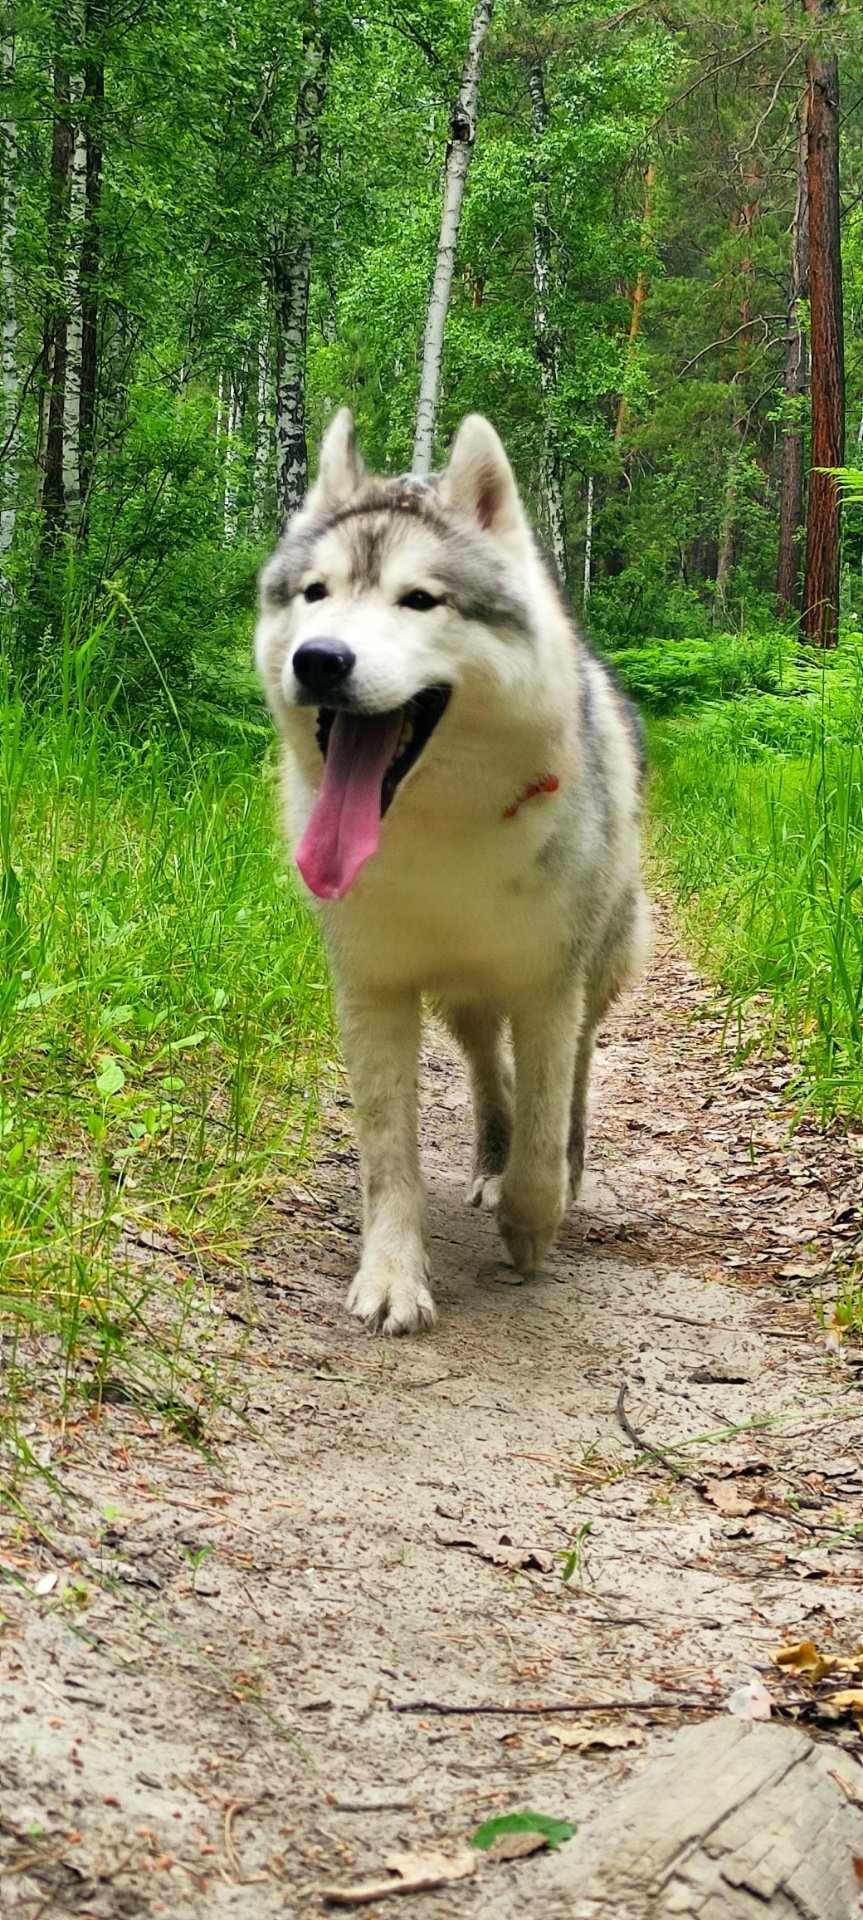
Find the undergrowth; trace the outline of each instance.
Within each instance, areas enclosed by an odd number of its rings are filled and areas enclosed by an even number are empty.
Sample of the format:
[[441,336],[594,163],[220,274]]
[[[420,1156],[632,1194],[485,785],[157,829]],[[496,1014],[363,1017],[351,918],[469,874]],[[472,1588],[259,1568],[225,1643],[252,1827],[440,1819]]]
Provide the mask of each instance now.
[[863,653],[859,639],[848,635],[836,652],[819,656],[778,646],[783,673],[772,691],[750,687],[722,700],[712,699],[652,723],[654,854],[663,878],[671,886],[705,969],[724,988],[729,1015],[751,1016],[757,1006],[757,1028],[766,1047],[782,1046],[796,1065],[795,1102],[815,1109],[822,1119],[863,1114]]
[[[8,681],[0,689],[0,1270],[7,1418],[12,1418],[39,1351],[62,1410],[74,1393],[109,1397],[119,1369],[127,1396],[166,1408],[194,1405],[217,1391],[208,1337],[206,1267],[226,1258],[267,1188],[300,1158],[315,1122],[320,1070],[332,1056],[330,997],[321,945],[278,847],[270,770],[257,744],[240,737],[224,745],[192,740],[180,726],[136,732],[118,723],[91,680],[93,641],[77,647],[67,637],[56,699],[30,712]],[[168,1229],[188,1251],[188,1259],[150,1270],[129,1254]]]

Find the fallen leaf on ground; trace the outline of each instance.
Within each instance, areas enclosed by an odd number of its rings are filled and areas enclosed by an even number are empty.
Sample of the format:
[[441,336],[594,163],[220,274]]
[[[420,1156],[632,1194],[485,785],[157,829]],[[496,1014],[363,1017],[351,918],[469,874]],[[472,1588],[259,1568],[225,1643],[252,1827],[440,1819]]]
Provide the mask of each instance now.
[[771,1660],[777,1665],[795,1674],[805,1674],[814,1681],[819,1680],[832,1671],[836,1665],[835,1659],[820,1654],[810,1639],[797,1644],[780,1647],[771,1653]]
[[516,1547],[507,1531],[497,1534],[490,1530],[473,1530],[457,1527],[436,1530],[435,1538],[439,1544],[450,1546],[468,1546],[483,1558],[496,1564],[517,1570],[533,1566],[544,1572],[549,1572],[554,1566],[554,1554],[543,1550]]
[[742,1517],[750,1514],[756,1510],[756,1504],[734,1480],[708,1480],[703,1487],[704,1497],[720,1512],[730,1517]]
[[863,1688],[852,1688],[840,1690],[829,1696],[829,1704],[840,1709],[850,1709],[854,1712],[863,1713]]
[[[470,1845],[490,1854],[502,1837],[531,1834],[540,1835],[540,1844],[555,1849],[572,1836],[576,1829],[572,1823],[528,1810],[524,1810],[495,1818],[481,1825],[470,1837]],[[496,1851],[493,1857],[498,1858],[511,1857]]]
[[767,1720],[771,1717],[772,1702],[770,1694],[759,1679],[755,1679],[738,1688],[727,1700],[727,1710],[736,1716],[752,1720]]
[[639,1728],[617,1728],[575,1727],[553,1724],[544,1729],[544,1737],[557,1740],[562,1747],[574,1749],[602,1748],[609,1749],[623,1748],[642,1744],[645,1736]]
[[58,1584],[58,1575],[55,1571],[43,1575],[34,1583],[33,1592],[36,1596],[41,1597],[45,1596],[53,1590]]
[[409,1852],[392,1854],[386,1858],[385,1865],[391,1878],[341,1887],[323,1887],[318,1891],[327,1904],[345,1906],[365,1904],[391,1895],[430,1890],[467,1877],[476,1872],[477,1862],[469,1853],[463,1851],[454,1855],[433,1852],[418,1854]]

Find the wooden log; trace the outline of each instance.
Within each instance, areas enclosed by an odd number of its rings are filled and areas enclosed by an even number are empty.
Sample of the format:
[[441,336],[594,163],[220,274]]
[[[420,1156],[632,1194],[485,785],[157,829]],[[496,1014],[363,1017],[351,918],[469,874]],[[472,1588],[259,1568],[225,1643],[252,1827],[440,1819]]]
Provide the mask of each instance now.
[[796,1728],[736,1720],[730,1717],[681,1730],[667,1749],[585,1826],[530,1888],[527,1866],[519,1871],[517,1889],[482,1909],[488,1920],[502,1920],[524,1912],[527,1897],[532,1920],[671,1920],[671,1916],[697,1916],[699,1920],[849,1920],[860,1914],[860,1885],[853,1862],[863,1855],[863,1809],[848,1794],[863,1796],[863,1770],[853,1756],[831,1744],[814,1742]]

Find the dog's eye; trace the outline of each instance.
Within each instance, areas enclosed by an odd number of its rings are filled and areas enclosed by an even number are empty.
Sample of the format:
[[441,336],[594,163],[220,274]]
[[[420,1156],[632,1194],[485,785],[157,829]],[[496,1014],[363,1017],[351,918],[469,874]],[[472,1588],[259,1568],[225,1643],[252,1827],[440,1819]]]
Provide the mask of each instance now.
[[404,608],[421,612],[432,610],[441,603],[440,599],[423,589],[416,589],[408,592],[400,598],[399,605]]
[[328,596],[326,586],[321,582],[313,582],[306,586],[303,592],[304,599],[308,602],[313,602],[321,600]]

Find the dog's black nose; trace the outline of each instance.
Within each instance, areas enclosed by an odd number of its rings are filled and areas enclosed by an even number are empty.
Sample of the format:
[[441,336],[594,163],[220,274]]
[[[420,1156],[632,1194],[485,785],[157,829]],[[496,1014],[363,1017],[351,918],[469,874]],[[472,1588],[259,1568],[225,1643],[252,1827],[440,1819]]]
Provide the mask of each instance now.
[[355,664],[355,654],[347,644],[336,639],[322,638],[305,641],[297,649],[293,658],[293,670],[300,684],[315,701],[326,702],[327,698],[343,686]]

